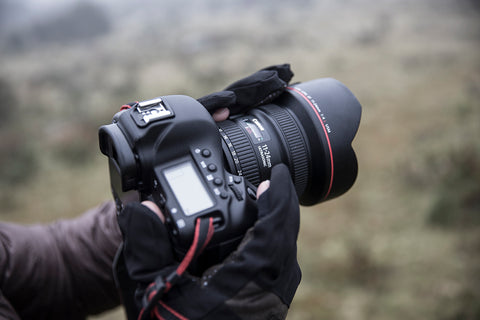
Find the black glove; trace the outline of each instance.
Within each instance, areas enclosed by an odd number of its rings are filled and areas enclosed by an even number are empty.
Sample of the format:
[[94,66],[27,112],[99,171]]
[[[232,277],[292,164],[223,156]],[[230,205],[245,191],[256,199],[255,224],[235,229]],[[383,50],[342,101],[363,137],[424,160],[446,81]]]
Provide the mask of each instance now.
[[230,109],[230,114],[236,114],[243,113],[254,107],[270,102],[282,93],[287,86],[293,75],[289,64],[282,64],[264,68],[249,76],[233,83],[222,91],[210,94],[198,99],[199,102],[204,105],[207,110],[211,113],[220,108],[226,108]]
[[[129,206],[119,215],[119,222],[124,238],[124,249],[123,253],[124,265],[131,282],[136,283],[137,296],[143,293],[143,301],[137,298],[137,311],[142,319],[156,318],[179,319],[284,319],[301,278],[301,273],[296,256],[297,252],[296,243],[299,227],[299,207],[295,189],[286,166],[281,163],[272,169],[270,188],[258,198],[258,222],[248,231],[239,247],[223,263],[210,268],[200,277],[194,277],[185,272],[181,277],[177,277],[174,284],[166,288],[164,284],[171,282],[171,274],[179,265],[174,263],[171,255],[172,251],[165,238],[166,231],[159,218],[145,207]],[[128,319],[136,318],[136,314],[130,313]],[[157,295],[157,289],[161,287],[163,292]],[[145,222],[150,226],[142,226]]]
[[147,207],[139,203],[132,202],[127,204],[117,217],[119,226],[123,237],[123,243],[118,252],[114,262],[114,267],[115,279],[120,291],[128,319],[137,319],[145,289],[160,273],[160,271],[175,264],[173,251],[166,228],[158,216]]

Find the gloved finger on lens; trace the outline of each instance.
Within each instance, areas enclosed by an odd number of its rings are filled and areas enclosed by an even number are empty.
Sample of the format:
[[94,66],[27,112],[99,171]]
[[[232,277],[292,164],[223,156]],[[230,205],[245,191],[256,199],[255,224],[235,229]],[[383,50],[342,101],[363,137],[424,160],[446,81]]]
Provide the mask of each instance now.
[[280,164],[273,167],[271,174],[271,180],[270,187],[261,195],[257,201],[258,211],[258,220],[254,226],[254,240],[257,242],[265,242],[274,257],[273,252],[277,252],[279,257],[291,249],[296,248],[296,242],[299,230],[299,207],[298,198],[288,169],[284,164]]
[[173,250],[171,246],[166,228],[160,219],[158,215],[145,206],[138,203],[128,203],[118,216],[118,221],[123,237],[123,253],[126,267],[129,275],[133,280],[143,282],[149,282],[153,281],[160,270],[174,262]]
[[207,110],[212,113],[219,108],[225,107],[229,108],[232,114],[244,113],[249,109],[270,102],[283,92],[293,76],[292,72],[289,64],[284,64],[268,67],[260,70],[249,76],[235,82],[230,85],[222,91],[207,95],[198,99],[199,102],[204,105]]
[[217,109],[226,107],[227,108],[236,104],[236,97],[234,92],[230,91],[219,91],[221,92],[216,92],[197,99],[210,113],[214,113]]
[[290,64],[283,64],[281,65],[275,65],[261,69],[264,70],[273,70],[277,72],[280,79],[281,79],[287,83],[290,81],[293,76],[294,75],[292,71],[291,72]]
[[253,107],[267,103],[271,101],[281,94],[285,89],[293,76],[288,63],[283,65],[271,66],[258,71],[250,76],[242,79],[228,86],[225,90],[232,91],[235,93],[236,99],[235,105],[230,107],[232,114],[244,112]]

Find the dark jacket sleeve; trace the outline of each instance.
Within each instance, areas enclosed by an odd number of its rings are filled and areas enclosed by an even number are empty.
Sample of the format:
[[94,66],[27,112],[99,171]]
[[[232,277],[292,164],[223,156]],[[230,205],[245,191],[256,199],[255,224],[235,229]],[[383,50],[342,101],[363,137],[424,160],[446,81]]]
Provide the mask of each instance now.
[[51,224],[27,226],[8,223],[0,223],[0,315],[7,314],[9,306],[13,307],[22,319],[84,319],[87,315],[99,313],[119,305],[120,299],[113,280],[112,264],[117,249],[121,241],[121,234],[117,224],[114,203],[108,202],[97,208],[91,210],[76,219],[59,221]]

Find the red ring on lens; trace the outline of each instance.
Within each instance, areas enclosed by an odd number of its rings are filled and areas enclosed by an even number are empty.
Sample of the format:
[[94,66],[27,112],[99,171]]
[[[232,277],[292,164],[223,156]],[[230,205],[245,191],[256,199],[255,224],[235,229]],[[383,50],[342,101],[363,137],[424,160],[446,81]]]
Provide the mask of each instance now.
[[330,156],[330,164],[331,168],[330,173],[330,181],[329,186],[327,192],[323,198],[324,201],[329,195],[331,191],[333,185],[334,171],[334,167],[333,154],[330,140],[326,128],[322,119],[317,109],[310,99],[309,99],[305,93],[298,89],[294,87],[287,87],[287,89],[288,89],[295,92],[301,96],[308,104],[314,112],[322,126],[324,132],[328,147]]

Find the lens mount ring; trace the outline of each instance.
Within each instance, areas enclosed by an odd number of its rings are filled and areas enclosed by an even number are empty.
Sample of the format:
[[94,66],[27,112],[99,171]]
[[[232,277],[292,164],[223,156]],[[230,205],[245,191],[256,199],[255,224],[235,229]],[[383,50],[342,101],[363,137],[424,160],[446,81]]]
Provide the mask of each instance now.
[[226,134],[222,136],[229,149],[236,167],[237,174],[246,177],[252,184],[257,185],[260,183],[260,174],[259,176],[260,169],[255,153],[251,150],[255,150],[247,138],[246,140],[245,134],[241,128],[237,124],[232,121],[227,120],[219,123],[218,122],[219,128]]

